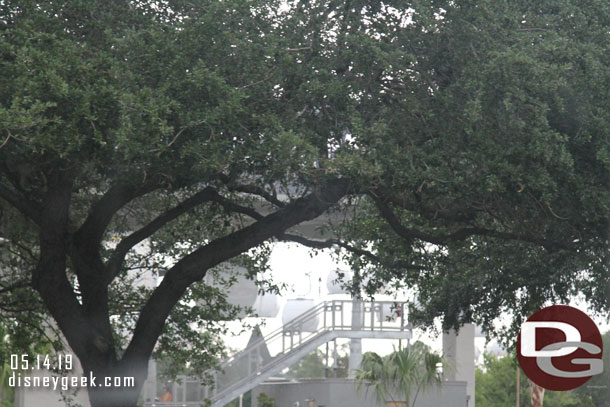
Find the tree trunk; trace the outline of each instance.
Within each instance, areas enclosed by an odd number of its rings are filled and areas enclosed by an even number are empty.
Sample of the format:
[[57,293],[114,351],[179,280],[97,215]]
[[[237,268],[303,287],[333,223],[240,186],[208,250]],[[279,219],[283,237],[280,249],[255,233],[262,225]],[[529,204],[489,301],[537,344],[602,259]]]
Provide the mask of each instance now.
[[128,362],[123,361],[113,366],[104,368],[97,368],[86,370],[84,376],[95,378],[95,386],[88,387],[88,393],[90,401],[92,407],[137,407],[138,399],[143,387],[145,381],[147,377],[148,361]]
[[[49,189],[45,199],[40,224],[40,251],[39,262],[32,275],[32,286],[37,290],[74,353],[79,358],[86,376],[93,382],[87,386],[91,407],[136,407],[147,373],[149,359],[171,311],[180,300],[190,285],[202,280],[209,269],[247,251],[269,239],[280,236],[289,228],[301,222],[316,218],[347,194],[349,182],[344,179],[331,180],[305,197],[299,198],[266,217],[255,215],[256,222],[230,234],[216,239],[186,255],[167,271],[161,283],[154,290],[141,310],[129,345],[122,353],[115,343],[110,322],[108,287],[123,262],[126,252],[122,253],[112,268],[104,264],[98,251],[112,216],[133,197],[126,200],[116,200],[116,188],[104,196],[92,209],[87,219],[76,233],[71,233],[69,211],[73,180],[70,174],[58,172],[48,175]],[[69,259],[75,270],[82,298],[77,296],[72,282],[66,274]],[[152,222],[128,249],[155,232],[160,226]]]
[[541,387],[534,383],[530,380],[530,385],[529,387],[531,399],[531,407],[543,407],[543,403],[545,388]]

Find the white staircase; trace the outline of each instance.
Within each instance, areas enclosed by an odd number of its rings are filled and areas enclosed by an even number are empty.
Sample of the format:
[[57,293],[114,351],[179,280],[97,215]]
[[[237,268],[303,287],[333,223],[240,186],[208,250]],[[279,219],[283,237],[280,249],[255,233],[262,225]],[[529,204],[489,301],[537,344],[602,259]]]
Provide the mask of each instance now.
[[221,373],[217,373],[215,379],[216,387],[207,389],[204,398],[211,400],[211,407],[222,407],[240,395],[248,391],[302,358],[320,346],[337,338],[359,339],[364,338],[387,339],[410,339],[410,331],[406,328],[405,309],[404,303],[390,302],[365,302],[346,300],[335,300],[321,303],[292,320],[281,328],[252,344],[221,364]]
[[[338,338],[361,339],[365,338],[378,339],[409,339],[411,335],[405,316],[405,304],[400,302],[366,302],[347,300],[334,300],[324,302],[312,308],[285,324],[281,328],[266,336],[250,343],[247,348],[221,363],[220,372],[213,373],[215,386],[199,389],[200,400],[208,401],[210,407],[221,407],[280,372],[323,344]],[[166,407],[199,406],[203,401],[189,401],[185,398],[178,397],[183,400],[168,403],[150,402],[145,403],[146,407],[162,406]]]

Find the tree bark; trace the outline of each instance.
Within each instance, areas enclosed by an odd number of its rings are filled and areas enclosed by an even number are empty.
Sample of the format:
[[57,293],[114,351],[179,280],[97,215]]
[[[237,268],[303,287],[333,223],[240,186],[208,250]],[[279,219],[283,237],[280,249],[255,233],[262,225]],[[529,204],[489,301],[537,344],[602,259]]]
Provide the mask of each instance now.
[[96,407],[137,407],[139,397],[145,381],[147,377],[148,363],[148,359],[144,360],[127,360],[123,359],[121,362],[107,366],[94,367],[86,370],[85,376],[95,378],[95,387],[91,386],[87,389],[91,406]]
[[[343,197],[348,191],[348,180],[338,179],[329,181],[310,194],[280,208],[268,216],[256,216],[256,222],[237,231],[206,244],[178,261],[166,274],[162,282],[153,292],[140,312],[130,343],[120,359],[113,337],[109,311],[108,286],[114,276],[107,271],[122,265],[118,262],[110,267],[103,263],[99,252],[101,237],[112,216],[121,206],[113,199],[105,206],[106,196],[92,207],[92,212],[83,225],[75,234],[70,229],[70,205],[72,190],[72,179],[69,173],[56,172],[48,175],[49,184],[41,215],[40,234],[40,258],[32,278],[32,285],[38,291],[69,345],[80,361],[86,377],[96,379],[88,388],[91,407],[135,407],[147,376],[148,362],[170,312],[191,284],[201,280],[209,269],[251,249],[270,239],[283,234],[288,228],[319,216]],[[69,261],[76,272],[80,293],[76,293],[67,271]],[[114,188],[110,192],[123,198],[121,202],[129,201],[130,195]],[[134,382],[114,384],[114,380],[122,381],[132,378]]]
[[539,386],[530,380],[530,384],[529,388],[531,397],[531,407],[543,407],[544,394],[545,390],[544,388]]

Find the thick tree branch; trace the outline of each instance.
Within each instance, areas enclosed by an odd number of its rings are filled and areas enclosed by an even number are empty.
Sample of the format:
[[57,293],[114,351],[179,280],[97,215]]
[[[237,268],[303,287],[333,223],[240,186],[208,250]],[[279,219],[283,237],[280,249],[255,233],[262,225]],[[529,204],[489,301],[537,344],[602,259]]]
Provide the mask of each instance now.
[[87,218],[81,226],[75,233],[75,238],[77,242],[87,242],[96,252],[100,244],[104,234],[114,215],[125,205],[138,197],[150,192],[159,187],[159,184],[152,182],[139,186],[126,182],[121,182],[110,187],[106,193],[95,203],[92,206]]
[[82,302],[84,310],[89,319],[93,321],[98,331],[102,333],[108,340],[112,339],[112,330],[108,318],[108,285],[112,280],[100,255],[100,248],[103,237],[114,215],[129,202],[160,187],[160,182],[150,181],[138,184],[123,181],[111,186],[101,198],[91,206],[88,216],[81,226],[71,237],[69,249],[69,254],[75,269],[82,294]]
[[114,215],[130,201],[157,188],[159,184],[154,182],[150,182],[139,185],[127,182],[120,182],[110,187],[99,200],[92,205],[87,217],[79,229],[70,236],[68,248],[68,252],[78,278],[79,286],[82,293],[82,311],[88,320],[93,332],[97,333],[98,337],[91,342],[100,344],[99,351],[108,355],[102,348],[114,348],[112,328],[109,321],[108,286],[111,280],[108,275],[100,254],[101,241]]
[[378,197],[373,197],[376,205],[381,215],[396,234],[405,239],[410,240],[417,239],[437,245],[445,245],[453,241],[462,241],[473,236],[486,236],[509,240],[514,240],[532,243],[541,246],[550,251],[561,249],[572,249],[572,246],[563,242],[554,242],[528,235],[517,234],[506,232],[502,232],[490,229],[479,227],[465,227],[448,234],[432,234],[404,226],[397,217],[389,205]]
[[425,214],[429,219],[440,219],[452,222],[457,222],[468,223],[474,221],[478,213],[483,210],[477,209],[463,205],[459,205],[449,208],[432,208],[425,206],[423,202],[419,199],[409,200],[405,198],[399,198],[389,191],[379,187],[373,190],[363,191],[374,200],[380,199],[386,204],[390,203],[393,205],[413,212]]
[[253,208],[238,204],[224,197],[217,195],[217,197],[214,201],[220,204],[226,211],[231,212],[244,214],[250,217],[255,220],[261,220],[265,216],[258,212]]
[[141,311],[132,339],[125,353],[123,363],[148,357],[152,351],[157,339],[161,333],[166,319],[173,308],[190,285],[202,279],[209,269],[242,253],[282,233],[287,229],[302,222],[316,218],[347,194],[348,182],[343,179],[336,179],[324,185],[306,197],[298,199],[264,218],[231,234],[215,240],[186,256],[176,263],[166,274],[162,282],[155,290]]
[[41,219],[41,209],[34,203],[26,199],[19,193],[9,188],[4,185],[0,184],[0,198],[4,199],[8,203],[19,211],[27,218],[31,220],[40,227]]
[[226,185],[229,191],[245,193],[259,196],[279,208],[285,207],[286,203],[281,201],[274,195],[262,188],[254,185],[248,184],[237,184],[233,183],[227,175],[223,174],[218,174],[218,178]]
[[229,187],[229,190],[236,192],[248,193],[249,194],[257,195],[263,198],[274,205],[280,208],[284,207],[286,204],[278,199],[276,196],[269,193],[263,189],[253,185],[241,184],[239,185]]
[[207,187],[174,207],[162,213],[149,223],[143,227],[122,239],[115,249],[107,264],[107,274],[109,279],[108,284],[118,273],[128,252],[139,243],[151,236],[167,224],[196,206],[200,204],[211,200],[216,193],[213,188]]
[[[73,181],[71,175],[56,170],[47,174],[48,186],[41,215],[40,236],[40,254],[39,261],[32,275],[32,285],[40,294],[46,306],[64,334],[70,346],[82,361],[104,358],[108,355],[109,344],[95,327],[94,322],[88,319],[77,299],[71,284],[67,277],[66,272],[69,238],[68,240],[69,210]],[[105,344],[100,348],[97,344]]]
[[311,248],[318,249],[332,248],[334,246],[338,246],[350,252],[359,256],[365,257],[381,265],[391,268],[400,268],[422,270],[424,267],[414,264],[406,264],[403,262],[387,264],[382,258],[367,250],[361,249],[336,239],[330,239],[323,241],[312,240],[301,236],[290,234],[282,234],[276,237],[281,240],[295,242]]
[[251,208],[239,205],[223,197],[213,187],[206,187],[206,188],[185,200],[176,206],[162,213],[145,226],[121,240],[114,252],[107,265],[109,279],[108,284],[119,273],[124,261],[126,255],[134,246],[151,236],[163,227],[183,214],[203,203],[208,202],[217,202],[229,212],[236,212],[245,214],[256,220],[261,220],[263,216]]
[[328,249],[334,246],[338,246],[350,252],[360,256],[366,257],[376,262],[381,262],[381,259],[376,255],[369,251],[355,247],[338,239],[328,239],[323,241],[308,239],[302,236],[285,233],[275,236],[280,240],[295,242],[308,247],[316,249]]

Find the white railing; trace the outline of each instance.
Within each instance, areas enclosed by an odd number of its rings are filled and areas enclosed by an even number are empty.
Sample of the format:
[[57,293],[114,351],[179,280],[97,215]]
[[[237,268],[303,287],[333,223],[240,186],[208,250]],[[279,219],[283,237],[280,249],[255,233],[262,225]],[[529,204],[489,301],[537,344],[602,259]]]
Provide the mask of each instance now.
[[400,302],[365,302],[346,300],[325,301],[308,310],[277,330],[253,343],[247,349],[234,355],[221,364],[221,372],[214,374],[216,387],[207,389],[204,396],[210,399],[215,399],[233,388],[240,386],[251,378],[280,364],[285,357],[326,332],[331,331],[406,331],[405,304]]
[[[388,301],[372,302],[345,300],[335,300],[319,303],[277,330],[257,340],[246,348],[221,363],[220,371],[212,373],[215,386],[201,387],[197,378],[180,377],[183,383],[174,398],[178,400],[185,400],[195,398],[209,402],[214,406],[239,390],[238,395],[244,389],[251,388],[250,384],[259,376],[283,369],[294,355],[316,341],[324,340],[323,336],[334,332],[340,336],[349,332],[352,337],[358,337],[358,331],[363,336],[370,332],[381,332],[403,334],[408,330],[405,317],[405,303]],[[144,403],[146,407],[192,407],[207,404],[202,401],[177,401],[166,403],[156,401]],[[191,386],[196,385],[197,389],[191,388],[191,397],[187,397],[187,384]]]

